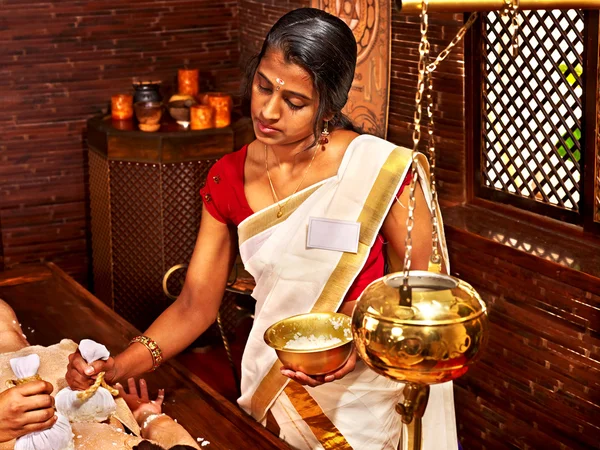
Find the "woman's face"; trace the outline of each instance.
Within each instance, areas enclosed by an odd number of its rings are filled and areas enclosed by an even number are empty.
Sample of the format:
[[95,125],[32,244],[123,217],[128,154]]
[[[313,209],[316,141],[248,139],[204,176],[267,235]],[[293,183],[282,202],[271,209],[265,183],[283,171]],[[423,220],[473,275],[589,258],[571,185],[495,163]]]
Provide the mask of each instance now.
[[318,106],[318,97],[310,74],[303,68],[295,64],[286,62],[281,51],[269,49],[263,57],[256,71],[252,84],[251,111],[255,134],[260,141],[270,145],[283,145],[297,143],[308,138],[313,139],[313,125],[316,118]]

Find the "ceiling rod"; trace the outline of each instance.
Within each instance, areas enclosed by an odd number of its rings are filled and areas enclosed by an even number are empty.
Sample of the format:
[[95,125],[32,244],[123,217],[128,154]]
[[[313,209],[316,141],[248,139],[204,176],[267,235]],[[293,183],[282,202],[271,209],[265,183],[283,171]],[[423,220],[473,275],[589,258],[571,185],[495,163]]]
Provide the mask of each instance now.
[[[428,11],[431,13],[453,13],[474,12],[503,11],[507,6],[505,0],[428,0]],[[600,9],[600,0],[520,0],[519,5],[519,10],[558,9]],[[395,5],[397,10],[404,14],[420,14],[422,2],[421,0],[394,0]]]

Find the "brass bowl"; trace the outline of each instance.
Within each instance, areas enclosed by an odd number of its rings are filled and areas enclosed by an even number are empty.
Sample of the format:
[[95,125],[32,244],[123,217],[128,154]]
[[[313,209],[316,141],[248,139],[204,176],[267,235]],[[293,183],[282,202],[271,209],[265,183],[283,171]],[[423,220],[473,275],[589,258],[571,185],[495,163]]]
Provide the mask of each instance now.
[[475,290],[467,283],[451,276],[419,271],[411,271],[408,280],[412,290],[412,306],[400,306],[400,291],[404,278],[402,273],[393,273],[371,283],[360,296],[353,312],[352,327],[357,353],[371,369],[387,377],[398,381],[425,384],[434,384],[454,380],[468,371],[469,366],[478,360],[488,339],[488,326],[486,305]]
[[[299,371],[311,375],[322,375],[335,371],[344,365],[350,356],[352,349],[351,318],[341,313],[327,313],[310,313],[293,316],[277,322],[267,329],[264,335],[265,342],[276,351],[280,360],[285,367],[295,371]],[[284,348],[289,341],[295,340],[298,335],[309,338],[314,335],[317,339],[322,336],[326,339],[337,338],[341,341],[325,347],[305,349],[298,349]]]

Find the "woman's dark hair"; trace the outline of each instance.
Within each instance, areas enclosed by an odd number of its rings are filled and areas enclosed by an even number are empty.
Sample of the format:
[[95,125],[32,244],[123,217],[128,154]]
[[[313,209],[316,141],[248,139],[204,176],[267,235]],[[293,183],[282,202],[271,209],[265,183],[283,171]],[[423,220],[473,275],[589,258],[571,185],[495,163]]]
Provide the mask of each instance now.
[[314,85],[319,97],[319,104],[314,129],[315,138],[320,132],[324,116],[333,115],[329,122],[332,128],[343,128],[357,131],[353,124],[341,111],[348,99],[348,95],[354,76],[357,57],[357,46],[352,31],[342,20],[319,9],[303,8],[291,11],[280,18],[273,26],[266,37],[261,50],[248,64],[243,85],[243,95],[245,102],[249,103],[252,92],[252,83],[259,63],[269,50],[281,50],[286,61],[303,67],[312,77]]

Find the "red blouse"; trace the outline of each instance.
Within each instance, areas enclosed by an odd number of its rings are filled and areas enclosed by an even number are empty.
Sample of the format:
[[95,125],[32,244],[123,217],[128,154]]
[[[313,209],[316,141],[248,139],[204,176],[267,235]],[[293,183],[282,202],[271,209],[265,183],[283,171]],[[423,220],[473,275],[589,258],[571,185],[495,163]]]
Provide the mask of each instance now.
[[[244,190],[244,167],[248,146],[246,145],[239,150],[224,156],[210,168],[205,185],[200,191],[204,204],[204,209],[210,213],[215,219],[225,224],[237,227],[241,222],[254,213],[248,203]],[[383,238],[379,233],[363,268],[354,281],[343,301],[355,300],[370,283],[384,274]],[[406,176],[397,196],[401,194],[404,188],[410,181],[410,176]]]

